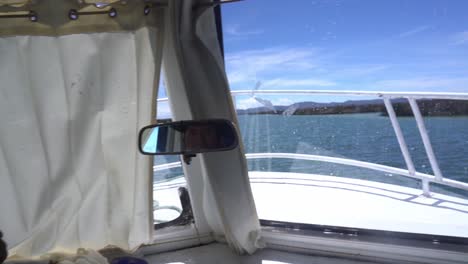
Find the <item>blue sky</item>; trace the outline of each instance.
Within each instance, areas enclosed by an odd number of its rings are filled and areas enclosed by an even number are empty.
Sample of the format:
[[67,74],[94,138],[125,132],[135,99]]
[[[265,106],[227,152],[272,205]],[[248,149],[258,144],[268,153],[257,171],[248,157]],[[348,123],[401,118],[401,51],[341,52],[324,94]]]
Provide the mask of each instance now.
[[[262,82],[261,89],[308,89],[398,91],[437,91],[468,92],[468,0],[437,1],[423,0],[298,0],[291,1],[278,0],[248,0],[222,5],[222,12],[226,68],[232,91],[253,89],[257,82]],[[287,104],[304,98],[284,100],[271,96],[275,104]],[[241,109],[252,105],[241,104]],[[254,99],[242,101],[254,103]]]
[[252,89],[259,80],[262,84],[261,89],[312,89],[402,91],[439,91],[468,92],[468,1],[390,0],[386,1],[364,0],[297,0],[293,1],[267,0],[248,0],[224,5],[222,11],[226,67],[232,90]]

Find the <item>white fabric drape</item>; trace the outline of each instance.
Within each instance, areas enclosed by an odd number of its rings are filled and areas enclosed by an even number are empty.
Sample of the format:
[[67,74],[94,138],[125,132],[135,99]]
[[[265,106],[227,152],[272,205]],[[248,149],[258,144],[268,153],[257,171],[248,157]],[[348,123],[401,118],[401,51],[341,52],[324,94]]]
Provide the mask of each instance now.
[[0,37],[0,226],[10,250],[10,255],[34,256],[53,251],[64,251],[75,252],[78,247],[100,248],[110,244],[130,249],[152,238],[151,185],[150,171],[152,159],[137,152],[137,134],[139,128],[151,122],[153,89],[159,80],[161,49],[157,40],[158,30],[151,28],[142,28],[133,32],[79,34],[59,36],[28,36]]
[[[233,106],[216,31],[214,16],[211,8],[205,12],[202,4],[210,1],[192,0],[170,1],[164,49],[164,67],[167,78],[167,90],[174,118],[178,120],[191,119],[223,118],[228,119],[237,124],[236,114]],[[231,247],[239,254],[248,253],[252,254],[259,247],[260,231],[260,226],[249,181],[246,161],[242,144],[237,148],[230,151],[202,154],[193,159],[192,165],[183,164],[193,201],[203,201],[194,205],[196,214],[201,214],[217,238],[227,241]]]

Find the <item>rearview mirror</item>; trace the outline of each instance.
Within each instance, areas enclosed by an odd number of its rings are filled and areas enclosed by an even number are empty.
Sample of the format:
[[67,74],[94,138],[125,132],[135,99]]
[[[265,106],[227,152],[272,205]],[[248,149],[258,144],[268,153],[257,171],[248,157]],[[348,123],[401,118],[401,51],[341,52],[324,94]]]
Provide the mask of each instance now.
[[190,121],[181,121],[147,126],[141,129],[139,136],[139,149],[142,154],[149,155],[158,155],[179,154],[190,155],[200,153],[222,151],[230,150],[236,148],[238,144],[238,140],[236,131],[233,125],[230,121],[221,119],[208,119],[210,120]]

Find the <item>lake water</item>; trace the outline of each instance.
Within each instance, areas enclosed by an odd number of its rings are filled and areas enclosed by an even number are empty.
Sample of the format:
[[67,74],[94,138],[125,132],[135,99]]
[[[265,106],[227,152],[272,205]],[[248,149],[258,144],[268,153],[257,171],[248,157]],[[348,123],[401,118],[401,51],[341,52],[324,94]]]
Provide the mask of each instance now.
[[[392,127],[389,118],[376,113],[369,114],[321,115],[295,115],[291,116],[273,115],[238,115],[240,128],[246,153],[260,153],[273,152],[311,154],[352,159],[402,168],[406,168],[405,163]],[[468,183],[468,117],[426,117],[425,122],[435,153],[444,177]],[[420,181],[396,175],[348,166],[322,162],[308,161],[289,159],[257,159],[248,161],[249,171],[270,171],[310,173],[371,180],[420,188]],[[433,174],[422,143],[414,118],[409,117],[398,118],[411,155],[417,171],[425,173]],[[173,169],[168,171],[155,173],[155,180],[161,180],[181,175],[181,169]],[[457,190],[431,184],[431,189],[445,193],[465,194]],[[178,160],[178,157],[161,157],[155,158],[155,163],[159,164]]]

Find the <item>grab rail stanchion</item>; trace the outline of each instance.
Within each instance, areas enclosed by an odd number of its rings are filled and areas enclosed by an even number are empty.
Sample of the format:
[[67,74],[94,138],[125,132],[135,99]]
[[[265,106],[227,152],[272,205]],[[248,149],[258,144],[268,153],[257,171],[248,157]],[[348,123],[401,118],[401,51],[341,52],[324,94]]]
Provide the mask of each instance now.
[[410,174],[413,175],[415,174],[415,168],[412,159],[408,150],[406,142],[404,138],[403,134],[392,105],[389,98],[384,98],[384,103],[391,122],[393,128],[395,132],[400,148]]
[[236,95],[231,93],[232,100],[235,112],[236,111],[237,113],[237,107],[236,103],[237,105]]
[[408,98],[408,100],[415,118],[425,149],[427,155],[432,169],[434,174],[437,181],[442,181],[443,177],[433,150],[422,116],[418,106],[414,98]]
[[[389,117],[393,128],[395,132],[399,145],[410,175],[415,175],[415,168],[405,140],[400,126],[390,99],[384,97],[383,99]],[[430,196],[430,186],[428,181],[423,178],[421,184],[424,197],[425,196]]]
[[430,184],[428,180],[424,179],[422,179],[422,185],[423,195],[427,197],[430,197],[431,196],[430,189]]

